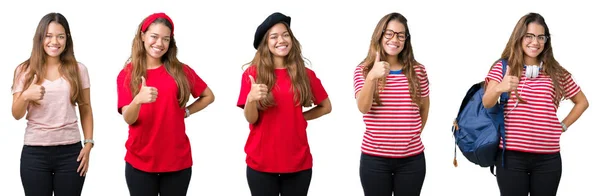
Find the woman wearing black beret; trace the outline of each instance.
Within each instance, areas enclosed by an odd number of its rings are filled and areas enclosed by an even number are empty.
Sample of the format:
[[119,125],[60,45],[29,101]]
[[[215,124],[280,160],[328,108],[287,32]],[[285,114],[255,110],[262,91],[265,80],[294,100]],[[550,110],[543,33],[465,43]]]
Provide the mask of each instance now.
[[[258,27],[255,34],[254,47],[257,51],[253,60],[247,64],[247,68],[242,75],[240,92],[237,106],[243,108],[245,117],[249,124],[250,132],[245,146],[247,169],[247,178],[251,194],[261,196],[303,196],[307,195],[312,175],[312,158],[306,134],[307,121],[318,118],[331,112],[331,105],[327,93],[315,73],[306,67],[299,42],[290,30],[291,18],[280,13],[273,13],[262,22]],[[303,107],[313,107],[304,112]]]

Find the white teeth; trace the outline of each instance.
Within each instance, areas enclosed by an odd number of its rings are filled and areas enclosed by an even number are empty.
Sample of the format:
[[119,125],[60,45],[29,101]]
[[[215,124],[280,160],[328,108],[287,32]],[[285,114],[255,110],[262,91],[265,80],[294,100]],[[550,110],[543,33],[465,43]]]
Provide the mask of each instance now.
[[287,48],[287,46],[278,46],[275,48],[282,49]]
[[395,48],[399,48],[399,46],[393,45],[388,44],[389,47]]
[[163,50],[158,48],[152,47],[153,50],[159,52]]

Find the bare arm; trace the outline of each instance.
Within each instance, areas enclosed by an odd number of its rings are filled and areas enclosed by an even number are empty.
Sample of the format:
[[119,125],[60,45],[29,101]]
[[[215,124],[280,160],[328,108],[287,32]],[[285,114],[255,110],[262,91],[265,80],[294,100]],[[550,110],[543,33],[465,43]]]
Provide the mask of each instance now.
[[331,112],[332,108],[332,106],[329,98],[326,98],[318,105],[303,113],[304,118],[308,121],[309,120],[317,119],[318,118]]
[[215,98],[215,97],[212,91],[209,87],[206,87],[206,88],[202,93],[198,99],[193,102],[195,103],[193,103],[186,108],[190,111],[190,115],[200,111],[207,107],[210,104],[214,102]]
[[423,98],[423,103],[420,108],[420,113],[422,124],[421,132],[423,130],[427,122],[429,110],[430,103],[430,99],[429,96]]
[[23,118],[26,113],[27,105],[28,107],[29,102],[30,101],[26,100],[25,96],[21,96],[23,92],[13,93],[12,112],[13,117],[17,120],[21,120],[19,119]]
[[562,123],[563,123],[568,127],[572,125],[583,113],[589,106],[588,100],[582,91],[581,91],[571,98],[571,99],[574,104],[574,105],[569,114],[563,119]]
[[362,88],[357,94],[357,104],[360,112],[364,114],[368,113],[369,112],[371,108],[373,103],[373,99],[374,91],[376,87],[377,79],[371,79],[367,78],[364,82],[364,84]]
[[250,101],[250,99],[246,99],[248,100],[245,105],[244,108],[244,115],[249,124],[254,124],[258,120],[259,114],[257,104],[258,104],[257,101]]
[[[79,107],[80,118],[82,126],[84,137],[86,139],[93,139],[93,115],[90,98],[90,89],[88,88],[83,90],[82,97],[82,103],[79,103],[78,109]],[[93,145],[89,143],[85,145],[89,145]]]
[[484,108],[490,108],[494,106],[497,102],[500,96],[503,92],[497,88],[499,83],[493,80],[490,80],[488,83],[483,96],[482,99],[483,104]]

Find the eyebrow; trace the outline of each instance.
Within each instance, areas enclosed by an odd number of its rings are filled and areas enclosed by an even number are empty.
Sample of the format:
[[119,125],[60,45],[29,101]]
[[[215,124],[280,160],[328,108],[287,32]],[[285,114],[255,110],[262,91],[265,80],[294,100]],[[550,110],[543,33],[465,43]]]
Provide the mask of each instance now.
[[526,34],[537,36],[541,36],[545,35],[545,33],[537,35],[533,33],[529,33],[527,32]]
[[[151,33],[151,35],[161,36],[159,34],[155,33]],[[163,36],[164,38],[169,37],[170,39],[170,35],[165,35],[167,36]]]
[[[66,33],[59,33],[56,35],[66,35]],[[53,33],[46,33],[46,35],[53,35]]]
[[[277,33],[271,33],[268,35],[277,35]],[[289,33],[288,31],[287,31],[285,31],[280,34]]]

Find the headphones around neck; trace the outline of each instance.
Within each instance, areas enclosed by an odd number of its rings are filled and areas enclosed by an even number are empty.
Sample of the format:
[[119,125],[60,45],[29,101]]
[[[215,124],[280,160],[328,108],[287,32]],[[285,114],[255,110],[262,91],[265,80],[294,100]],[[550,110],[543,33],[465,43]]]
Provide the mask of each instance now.
[[539,66],[535,65],[524,65],[525,69],[526,69],[525,73],[527,78],[534,78],[538,77],[538,76],[542,69],[543,62],[541,62]]

